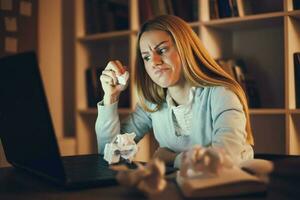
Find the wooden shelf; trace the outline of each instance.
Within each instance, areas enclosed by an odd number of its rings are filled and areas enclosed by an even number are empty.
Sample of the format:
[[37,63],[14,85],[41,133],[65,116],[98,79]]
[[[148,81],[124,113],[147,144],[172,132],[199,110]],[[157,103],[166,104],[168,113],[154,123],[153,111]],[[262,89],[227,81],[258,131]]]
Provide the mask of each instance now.
[[250,114],[253,115],[266,115],[281,114],[285,114],[286,112],[286,110],[284,109],[250,109]]
[[136,31],[127,30],[125,31],[116,31],[104,33],[100,33],[94,34],[89,35],[80,37],[77,39],[81,42],[87,42],[103,40],[113,40],[118,38],[122,38],[130,36],[131,34],[135,34],[138,32]]
[[197,22],[193,22],[187,23],[193,28],[198,28],[200,23],[199,21],[195,21]]
[[[209,20],[209,8],[209,0],[199,0],[201,9],[200,30],[201,38],[205,46],[214,58],[235,58],[243,60],[251,77],[255,77],[262,108],[250,110],[253,133],[256,140],[256,150],[267,153],[287,153],[300,154],[300,126],[294,125],[299,123],[300,109],[286,109],[295,106],[295,98],[294,73],[293,53],[300,50],[299,40],[300,36],[300,10],[288,11],[293,0],[282,0],[282,11],[248,15],[241,17],[233,17]],[[271,137],[274,139],[267,148],[265,144],[266,139]],[[269,7],[262,7],[267,11]],[[292,121],[290,117],[292,114]]]
[[283,22],[283,17],[287,14],[284,12],[277,12],[275,13],[269,13],[265,14],[251,15],[243,17],[237,17],[225,18],[207,21],[201,22],[201,25],[217,28],[229,30],[238,30],[251,29],[265,27],[269,27],[281,25]]
[[300,114],[300,109],[293,109],[289,110],[289,113],[294,114]]
[[86,109],[79,109],[78,112],[79,114],[84,115],[97,115],[97,109],[95,108],[90,108]]
[[295,11],[291,11],[287,12],[287,15],[292,17],[299,18],[300,20],[300,10],[293,10]]
[[[89,108],[87,109],[79,109],[78,112],[82,115],[97,115],[98,112],[96,108]],[[132,112],[132,109],[121,108],[123,109],[118,109],[118,111],[120,115],[124,115],[128,114]]]

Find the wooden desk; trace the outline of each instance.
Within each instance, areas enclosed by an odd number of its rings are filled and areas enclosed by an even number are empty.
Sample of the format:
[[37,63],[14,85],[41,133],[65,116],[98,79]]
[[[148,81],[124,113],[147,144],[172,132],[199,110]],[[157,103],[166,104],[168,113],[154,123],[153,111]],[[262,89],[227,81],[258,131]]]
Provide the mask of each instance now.
[[[119,186],[102,187],[76,190],[65,190],[46,181],[37,177],[28,174],[11,167],[6,168],[0,168],[0,199],[3,200],[20,199],[25,200],[30,199],[35,200],[40,200],[53,199],[57,200],[61,199],[66,200],[94,200],[102,200],[100,199],[108,200],[131,199],[129,200],[142,199],[169,200],[179,200],[184,198],[174,182],[170,180],[168,183],[167,189],[159,195],[151,196],[146,196],[137,190]],[[277,168],[275,172],[271,177],[271,181],[270,186],[266,194],[257,194],[232,198],[225,198],[228,199],[279,199],[300,199],[300,159],[296,160],[292,158],[291,162],[275,162]]]
[[[46,181],[38,177],[34,176],[28,174],[10,167],[8,168],[0,168],[0,200],[16,200],[20,199],[25,200],[41,200],[45,199],[66,200],[102,200],[100,199],[109,200],[121,200],[119,199],[132,200],[152,199],[159,200],[180,200],[184,198],[174,182],[170,181],[168,183],[167,189],[162,193],[158,195],[150,196],[146,196],[140,192],[134,189],[130,189],[125,187],[119,186],[115,186],[92,188],[77,190],[65,190]],[[250,199],[265,199],[265,195],[260,194],[258,195],[252,195]],[[249,199],[248,195],[245,199]],[[237,197],[236,199],[242,199]]]
[[[53,184],[39,178],[40,177],[33,176],[13,168],[0,168],[0,200],[20,199],[24,200],[31,199],[43,200],[44,199],[54,199],[75,200],[79,199],[84,200],[99,200],[104,199],[104,200],[135,199],[147,199],[147,197],[138,191],[134,189],[129,189],[125,187],[119,186],[112,186],[106,187],[92,188],[77,190],[65,190]],[[182,199],[181,194],[176,192],[176,187],[175,184],[170,184],[169,189],[175,191],[175,192],[170,192],[171,195],[167,195],[173,200]],[[166,194],[165,193],[156,199],[167,199],[162,197]]]

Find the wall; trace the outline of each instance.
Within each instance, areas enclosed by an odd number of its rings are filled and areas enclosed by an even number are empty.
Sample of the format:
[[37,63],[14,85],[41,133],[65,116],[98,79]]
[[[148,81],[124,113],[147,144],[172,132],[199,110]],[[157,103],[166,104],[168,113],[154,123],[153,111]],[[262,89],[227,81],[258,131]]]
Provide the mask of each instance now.
[[[28,0],[25,2],[32,2],[32,17],[22,17],[18,15],[19,9],[16,5],[23,0],[13,1],[13,11],[6,11],[0,10],[0,16],[2,19],[4,15],[16,15],[17,20],[18,31],[6,33],[3,31],[4,25],[0,23],[0,39],[3,40],[6,35],[20,37],[20,44],[17,52],[32,50],[37,52],[42,77],[55,130],[62,155],[71,155],[76,153],[76,143],[74,137],[75,132],[74,115],[75,109],[74,104],[75,100],[74,95],[74,57],[74,34],[73,11],[72,7],[74,4],[73,0],[44,0],[40,1],[34,0]],[[0,144],[0,167],[6,164],[4,154],[1,143]],[[8,55],[13,53],[4,52],[4,44],[0,41],[0,57]]]

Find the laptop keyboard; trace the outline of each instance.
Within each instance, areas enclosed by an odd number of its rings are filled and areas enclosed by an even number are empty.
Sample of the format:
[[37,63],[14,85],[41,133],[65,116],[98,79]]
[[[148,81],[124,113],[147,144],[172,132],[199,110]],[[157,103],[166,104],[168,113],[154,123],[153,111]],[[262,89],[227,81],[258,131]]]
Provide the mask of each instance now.
[[62,158],[65,169],[67,176],[71,178],[72,179],[79,179],[83,178],[88,180],[89,179],[111,179],[115,177],[116,173],[116,172],[110,169],[109,168],[108,163],[103,159],[101,155],[84,155],[82,156],[70,156],[64,157]]
[[[72,179],[77,180],[83,179],[87,180],[104,179],[114,179],[117,173],[116,171],[109,169],[109,165],[108,164],[103,158],[103,156],[96,154],[92,154],[94,155],[88,155],[70,156],[62,157],[62,160],[65,168],[66,174],[66,175]],[[166,174],[169,174],[175,171],[175,169],[171,167],[166,167]],[[133,169],[137,168],[137,165],[133,163],[131,164],[125,163],[129,167],[127,168]],[[140,164],[144,164],[146,163],[142,163]]]

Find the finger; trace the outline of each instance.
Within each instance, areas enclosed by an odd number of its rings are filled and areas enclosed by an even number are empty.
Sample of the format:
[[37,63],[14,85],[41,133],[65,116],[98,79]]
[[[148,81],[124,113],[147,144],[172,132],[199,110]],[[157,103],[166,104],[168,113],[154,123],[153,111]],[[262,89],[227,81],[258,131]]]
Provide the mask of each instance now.
[[109,61],[109,63],[108,63],[106,68],[107,70],[111,70],[115,72],[117,76],[118,75],[121,75],[123,71],[123,67],[120,61],[116,60],[114,61]]
[[123,85],[117,84],[119,85],[115,85],[116,89],[120,91],[123,91],[125,86]]
[[118,66],[120,74],[121,76],[124,72],[125,74],[126,69],[125,68],[119,60],[116,60],[116,62]]
[[110,80],[108,79],[112,79],[111,78],[105,75],[101,75],[100,78],[100,80],[102,85],[107,84],[109,84]]
[[113,81],[113,84],[115,85],[119,84],[118,83],[117,77],[114,71],[110,70],[103,70],[102,73],[102,75],[110,77]]
[[100,78],[101,83],[103,84],[107,84],[112,86],[116,86],[115,85],[113,78],[109,76],[103,75],[101,75]]

